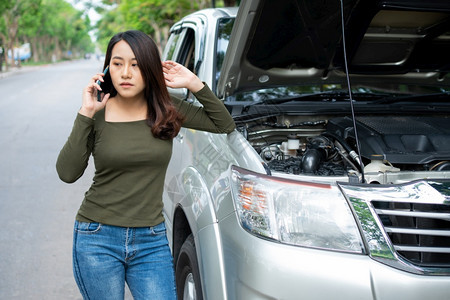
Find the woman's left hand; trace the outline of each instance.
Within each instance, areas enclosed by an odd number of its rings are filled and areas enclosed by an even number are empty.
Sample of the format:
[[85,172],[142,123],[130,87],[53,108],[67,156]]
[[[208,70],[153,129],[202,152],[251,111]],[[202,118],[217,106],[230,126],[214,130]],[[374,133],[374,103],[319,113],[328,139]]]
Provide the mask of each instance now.
[[193,73],[185,67],[175,62],[171,61],[162,62],[163,72],[166,83],[167,86],[173,88],[187,88],[193,92],[197,92],[204,87],[204,83]]

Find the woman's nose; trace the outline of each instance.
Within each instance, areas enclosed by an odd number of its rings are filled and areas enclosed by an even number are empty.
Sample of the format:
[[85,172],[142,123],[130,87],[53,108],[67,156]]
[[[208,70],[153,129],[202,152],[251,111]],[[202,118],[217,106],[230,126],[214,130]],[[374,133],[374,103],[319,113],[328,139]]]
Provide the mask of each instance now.
[[122,71],[121,77],[122,76],[124,78],[130,78],[131,76],[131,71],[130,67],[131,66],[125,65]]

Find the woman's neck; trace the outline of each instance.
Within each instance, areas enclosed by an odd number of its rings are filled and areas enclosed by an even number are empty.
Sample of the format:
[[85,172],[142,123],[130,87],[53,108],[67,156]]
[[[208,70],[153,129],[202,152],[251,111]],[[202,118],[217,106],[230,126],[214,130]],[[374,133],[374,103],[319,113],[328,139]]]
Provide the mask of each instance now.
[[111,122],[124,122],[144,120],[147,119],[147,115],[148,111],[146,98],[142,97],[128,98],[124,98],[119,95],[117,95],[110,99],[107,104],[105,108],[105,120]]

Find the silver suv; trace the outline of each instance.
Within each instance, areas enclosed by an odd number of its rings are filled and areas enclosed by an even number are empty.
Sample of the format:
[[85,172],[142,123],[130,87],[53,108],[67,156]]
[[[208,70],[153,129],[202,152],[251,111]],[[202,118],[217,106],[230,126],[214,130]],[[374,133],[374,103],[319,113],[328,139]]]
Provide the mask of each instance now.
[[[236,122],[237,129],[227,136],[183,128],[174,141],[174,152],[166,177],[164,199],[167,228],[176,266],[176,280],[180,299],[450,299],[450,293],[450,36],[450,1],[371,0],[279,1],[256,1],[242,1],[239,9],[208,9],[189,15],[174,25],[162,58],[174,60],[187,66],[209,85],[224,102]],[[200,105],[193,95],[184,90],[170,90],[173,94]]]

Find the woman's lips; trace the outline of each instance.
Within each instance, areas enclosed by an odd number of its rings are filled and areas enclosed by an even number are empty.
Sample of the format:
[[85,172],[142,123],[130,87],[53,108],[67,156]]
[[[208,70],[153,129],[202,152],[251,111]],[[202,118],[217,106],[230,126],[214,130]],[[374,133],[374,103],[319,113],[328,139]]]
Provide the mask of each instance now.
[[133,85],[133,84],[126,82],[122,83],[121,82],[120,86],[126,88],[134,86]]

